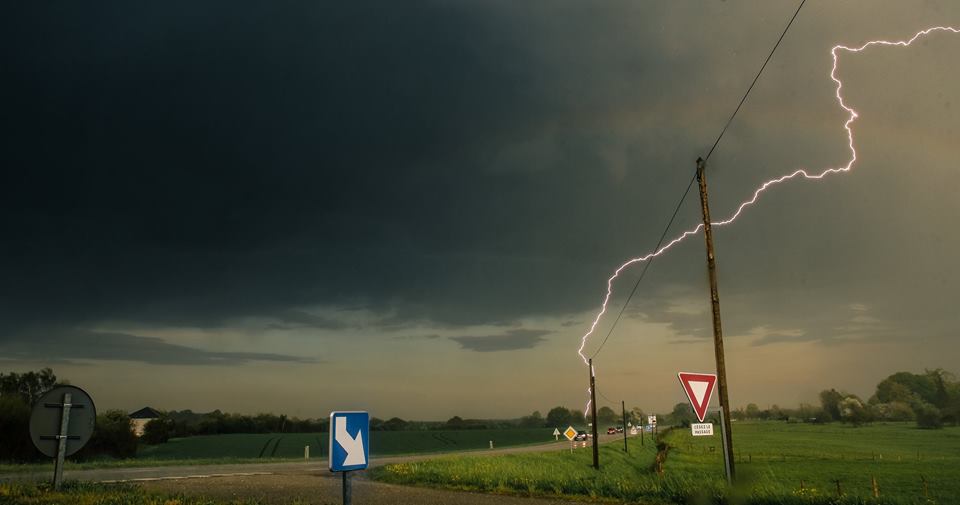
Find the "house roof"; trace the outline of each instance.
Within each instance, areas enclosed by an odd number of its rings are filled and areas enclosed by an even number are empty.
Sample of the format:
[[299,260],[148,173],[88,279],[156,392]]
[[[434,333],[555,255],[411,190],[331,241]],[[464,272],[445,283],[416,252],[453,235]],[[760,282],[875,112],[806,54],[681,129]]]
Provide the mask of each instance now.
[[132,419],[153,419],[161,417],[160,413],[154,409],[150,407],[145,407],[128,415]]

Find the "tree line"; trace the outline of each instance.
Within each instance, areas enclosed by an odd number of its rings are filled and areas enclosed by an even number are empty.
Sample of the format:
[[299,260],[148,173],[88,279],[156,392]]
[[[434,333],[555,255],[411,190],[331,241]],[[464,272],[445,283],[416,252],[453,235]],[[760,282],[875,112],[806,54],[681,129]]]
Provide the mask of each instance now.
[[[919,374],[898,371],[878,383],[874,392],[866,401],[854,394],[834,389],[824,390],[819,395],[820,405],[802,403],[796,408],[782,408],[776,404],[762,410],[754,403],[732,410],[731,417],[737,420],[753,419],[819,423],[840,422],[857,426],[873,422],[912,421],[922,428],[934,429],[960,424],[960,383],[954,375],[939,368]],[[117,458],[135,457],[138,443],[154,444],[181,437],[235,433],[315,433],[328,431],[329,419],[302,419],[266,413],[251,415],[220,412],[196,413],[189,410],[161,412],[161,417],[146,424],[143,438],[138,439],[133,433],[131,420],[123,410],[108,410],[97,415],[94,433],[90,441],[75,457],[82,460],[107,456]],[[34,461],[43,457],[33,446],[28,432],[32,405],[47,391],[60,383],[51,368],[21,373],[0,373],[0,461]],[[549,410],[545,417],[538,410],[519,419],[501,420],[466,419],[456,415],[445,421],[412,421],[394,417],[384,420],[372,416],[369,429],[376,431],[497,429],[518,428],[562,428],[569,425],[582,429],[588,422],[582,411],[559,406]],[[670,413],[657,415],[661,424],[687,425],[696,420],[692,409],[686,401],[675,405]],[[621,425],[623,421],[622,413],[608,406],[597,408],[598,428]],[[626,412],[627,422],[634,425],[645,424],[646,415],[642,409],[635,407]]]
[[[38,371],[30,371],[20,374],[16,373],[0,374],[0,461],[30,462],[39,460],[44,457],[33,445],[29,431],[29,423],[33,405],[38,401],[43,394],[55,386],[66,382],[58,382],[57,377],[49,367]],[[108,410],[97,415],[95,422],[95,429],[90,440],[73,458],[80,460],[87,460],[101,457],[126,458],[135,457],[138,441],[132,430],[132,422],[123,410]]]

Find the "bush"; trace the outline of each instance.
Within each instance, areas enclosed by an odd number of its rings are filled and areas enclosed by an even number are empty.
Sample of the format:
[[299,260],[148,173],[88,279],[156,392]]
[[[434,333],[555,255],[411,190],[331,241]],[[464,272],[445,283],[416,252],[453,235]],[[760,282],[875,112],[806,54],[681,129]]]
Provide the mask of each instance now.
[[0,396],[0,461],[25,462],[38,459],[41,455],[34,447],[29,433],[29,421],[31,414],[31,409],[19,396],[11,395]]
[[131,458],[136,455],[137,445],[137,438],[133,431],[132,421],[123,410],[110,410],[105,413],[97,416],[94,433],[89,442],[78,454],[78,459],[90,459],[101,456],[107,456],[119,459]]
[[916,414],[917,426],[926,429],[939,429],[943,427],[943,424],[940,410],[934,406],[928,403],[923,403],[915,407]]
[[171,438],[175,428],[174,421],[166,416],[151,420],[145,424],[143,434],[139,440],[147,444],[158,444],[167,442]]

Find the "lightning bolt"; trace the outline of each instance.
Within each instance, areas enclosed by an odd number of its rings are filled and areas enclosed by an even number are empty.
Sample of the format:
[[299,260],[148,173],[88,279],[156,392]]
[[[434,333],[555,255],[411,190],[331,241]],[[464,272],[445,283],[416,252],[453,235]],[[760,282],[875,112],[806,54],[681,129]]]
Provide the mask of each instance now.
[[[755,190],[751,198],[742,202],[731,216],[721,221],[711,222],[712,226],[724,226],[734,222],[744,210],[757,202],[762,193],[774,186],[795,178],[818,180],[832,174],[850,171],[857,160],[857,154],[854,144],[852,125],[859,115],[854,109],[845,103],[842,94],[843,82],[836,76],[840,52],[859,53],[872,46],[894,46],[907,47],[920,38],[935,32],[949,32],[960,35],[960,29],[947,26],[936,26],[919,31],[909,39],[897,41],[875,40],[867,42],[857,48],[837,45],[831,49],[833,64],[829,77],[836,83],[835,97],[839,105],[848,114],[844,125],[847,135],[850,157],[844,166],[823,169],[820,173],[811,173],[803,169],[766,181]],[[644,256],[630,259],[617,268],[607,282],[607,290],[600,310],[594,319],[587,333],[582,336],[578,354],[586,365],[589,361],[583,352],[590,337],[607,310],[615,281],[624,270],[635,264],[644,262],[661,255],[687,238],[700,232],[703,228],[703,224],[699,224],[695,228],[685,231],[662,247]]]

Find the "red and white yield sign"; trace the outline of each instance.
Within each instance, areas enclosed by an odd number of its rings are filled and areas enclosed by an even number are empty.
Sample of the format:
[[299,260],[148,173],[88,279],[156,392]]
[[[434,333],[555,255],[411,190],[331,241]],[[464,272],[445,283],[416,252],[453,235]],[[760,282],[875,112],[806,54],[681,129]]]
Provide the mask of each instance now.
[[716,382],[717,378],[716,374],[711,374],[679,372],[678,376],[682,386],[700,422],[703,422]]

